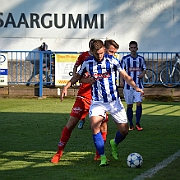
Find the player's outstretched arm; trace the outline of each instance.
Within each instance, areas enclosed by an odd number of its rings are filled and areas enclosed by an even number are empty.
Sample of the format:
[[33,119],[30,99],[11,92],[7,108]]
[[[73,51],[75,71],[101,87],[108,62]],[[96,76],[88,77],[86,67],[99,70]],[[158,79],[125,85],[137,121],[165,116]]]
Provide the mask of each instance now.
[[64,87],[61,92],[60,99],[62,102],[64,98],[64,96],[67,96],[67,89],[71,86],[71,82],[69,81]]
[[77,72],[77,70],[78,66],[74,65],[73,70],[73,77]]
[[81,77],[79,74],[75,74],[71,79],[69,82],[68,80],[68,82],[64,87],[62,91],[60,96],[60,100],[63,101],[65,95],[66,97],[67,95],[67,90],[70,86],[71,88],[71,85],[75,84]]
[[82,77],[79,81],[80,83],[93,84],[95,81],[96,80],[92,77]]

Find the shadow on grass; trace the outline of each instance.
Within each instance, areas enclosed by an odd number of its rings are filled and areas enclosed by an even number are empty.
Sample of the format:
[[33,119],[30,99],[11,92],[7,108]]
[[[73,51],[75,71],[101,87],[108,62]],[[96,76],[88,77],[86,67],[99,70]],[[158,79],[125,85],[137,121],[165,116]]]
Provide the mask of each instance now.
[[[92,138],[89,122],[87,118],[84,128],[82,130],[75,128],[69,141],[65,149],[64,154],[61,160],[58,164],[53,164],[49,162],[51,158],[57,150],[57,144],[59,141],[60,134],[69,117],[69,114],[43,113],[7,113],[1,112],[0,125],[0,137],[1,141],[0,150],[0,176],[2,180],[11,179],[42,180],[46,179],[54,180],[58,179],[77,180],[85,179],[89,180],[124,179],[129,180],[134,178],[138,175],[151,168],[161,161],[175,152],[179,149],[178,138],[180,135],[178,128],[179,116],[171,116],[147,115],[143,115],[142,120],[143,132],[138,132],[137,130],[129,132],[129,134],[126,139],[120,146],[120,160],[116,161],[111,157],[111,149],[108,142],[114,137],[117,130],[115,125],[110,116],[108,126],[109,124],[107,141],[105,149],[107,155],[110,160],[110,166],[106,167],[99,167],[99,163],[93,160],[95,150]],[[126,166],[126,157],[133,152],[138,152],[143,156],[144,160],[142,168],[132,170]],[[176,136],[172,134],[176,131]]]

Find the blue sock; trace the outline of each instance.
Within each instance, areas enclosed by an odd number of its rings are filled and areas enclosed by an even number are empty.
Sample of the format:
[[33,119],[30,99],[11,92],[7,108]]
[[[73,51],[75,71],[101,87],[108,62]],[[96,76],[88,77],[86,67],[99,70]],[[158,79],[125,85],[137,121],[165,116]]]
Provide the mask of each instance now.
[[94,144],[96,148],[96,150],[97,150],[99,155],[104,155],[104,141],[100,132],[96,134],[93,134],[93,138]]
[[132,107],[127,107],[127,117],[130,124],[131,125],[133,125],[132,118],[133,120],[133,114]]
[[117,131],[115,139],[115,143],[118,144],[124,140],[126,136],[124,136],[118,131]]
[[140,122],[141,117],[142,113],[142,106],[137,106],[136,111],[136,124],[139,124]]

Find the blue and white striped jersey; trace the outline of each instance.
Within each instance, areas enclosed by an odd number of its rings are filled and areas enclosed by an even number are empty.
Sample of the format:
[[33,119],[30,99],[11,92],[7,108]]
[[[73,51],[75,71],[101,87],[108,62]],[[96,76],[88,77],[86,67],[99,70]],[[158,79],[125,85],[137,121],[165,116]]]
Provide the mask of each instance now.
[[92,55],[91,57],[90,57],[86,60],[84,62],[81,67],[81,69],[77,72],[81,75],[85,72],[87,71],[91,76],[92,77],[94,77],[96,81],[92,86],[92,99],[95,103],[95,101],[102,102],[110,102],[115,100],[119,98],[118,89],[117,90],[116,80],[117,76],[116,75],[118,70],[119,72],[122,70],[120,61],[112,56],[110,55],[105,54],[105,55],[102,61],[101,62],[97,62]]
[[[143,88],[143,84],[142,79],[139,79],[138,76],[143,72],[141,71],[146,70],[146,66],[145,62],[144,57],[141,56],[137,54],[137,57],[135,58],[133,58],[130,54],[125,56],[122,59],[121,64],[123,69],[125,69],[125,70],[129,76],[131,76],[134,81],[138,87],[142,89]],[[124,81],[124,89],[132,89],[132,87],[128,85],[126,81]]]

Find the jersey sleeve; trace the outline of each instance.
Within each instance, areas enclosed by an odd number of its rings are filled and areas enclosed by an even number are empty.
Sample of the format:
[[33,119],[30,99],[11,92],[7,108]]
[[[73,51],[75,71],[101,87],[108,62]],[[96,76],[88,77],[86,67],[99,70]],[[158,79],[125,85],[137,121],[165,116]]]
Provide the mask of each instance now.
[[87,72],[86,67],[86,62],[82,62],[84,63],[82,64],[80,70],[79,68],[78,74],[82,75]]
[[127,68],[125,66],[125,59],[123,58],[122,57],[121,64],[122,69],[123,69]]
[[122,62],[118,59],[116,58],[112,58],[114,59],[114,64],[116,65],[117,69],[119,72],[123,70],[121,63]]
[[146,62],[144,58],[143,59],[143,63],[142,70],[146,70]]
[[83,64],[83,63],[87,58],[89,55],[89,53],[87,52],[82,52],[79,56],[75,64],[75,66],[79,67],[79,66]]
[[82,56],[83,58],[82,54],[84,53],[81,53],[75,63],[75,67],[76,65],[77,67],[81,65],[82,63]]

